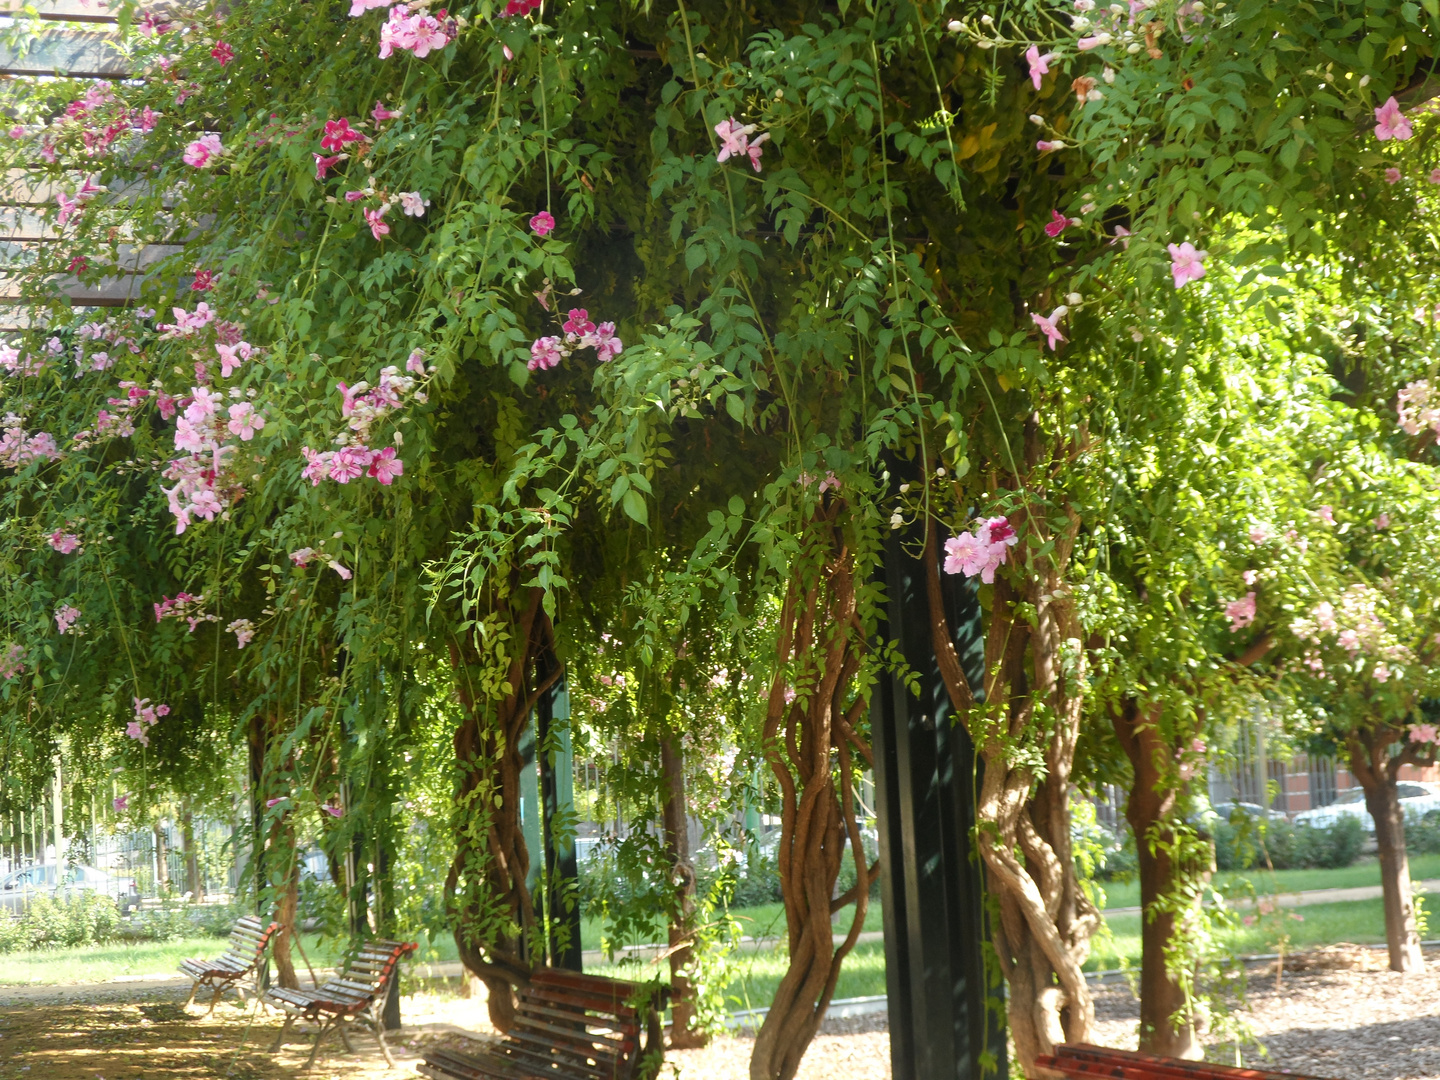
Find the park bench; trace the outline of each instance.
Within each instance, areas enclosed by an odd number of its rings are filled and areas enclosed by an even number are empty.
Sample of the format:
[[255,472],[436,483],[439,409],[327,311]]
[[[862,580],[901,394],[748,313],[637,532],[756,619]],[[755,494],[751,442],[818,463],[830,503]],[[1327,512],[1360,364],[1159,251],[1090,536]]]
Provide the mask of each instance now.
[[495,1046],[473,1054],[432,1048],[417,1067],[420,1073],[435,1080],[629,1080],[639,1077],[645,1057],[662,1046],[658,999],[644,1000],[657,992],[639,984],[552,968],[539,968],[519,990],[513,1026]]
[[305,1068],[312,1068],[324,1036],[332,1029],[337,1029],[347,1052],[353,1052],[346,1029],[347,1023],[358,1023],[368,1028],[377,1040],[388,1065],[393,1068],[395,1064],[385,1040],[383,1014],[386,996],[400,959],[417,949],[417,944],[374,939],[364,944],[345,965],[336,977],[311,990],[270,987],[265,1000],[286,1011],[286,1019],[270,1051],[277,1053],[297,1018],[321,1023]]
[[262,965],[266,948],[279,925],[276,921],[265,925],[258,916],[246,916],[236,922],[230,935],[227,951],[216,960],[186,959],[180,965],[180,970],[194,980],[186,1008],[192,1003],[200,987],[204,985],[215,988],[208,1012],[212,1013],[225,990],[233,986],[243,1002],[245,994],[239,983],[248,975],[253,975],[255,995],[259,997]]
[[1041,1055],[1036,1059],[1037,1065],[1075,1080],[1095,1080],[1100,1077],[1109,1080],[1316,1080],[1295,1074],[1225,1066],[1201,1061],[1183,1060],[1080,1043],[1057,1045],[1054,1055]]

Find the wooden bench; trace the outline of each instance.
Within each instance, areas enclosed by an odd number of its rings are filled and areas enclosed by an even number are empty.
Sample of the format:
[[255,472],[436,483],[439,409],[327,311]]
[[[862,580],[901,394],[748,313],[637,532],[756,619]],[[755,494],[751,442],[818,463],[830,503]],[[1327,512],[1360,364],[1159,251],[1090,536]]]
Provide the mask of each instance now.
[[532,974],[528,985],[519,989],[514,1025],[498,1043],[482,1052],[466,1053],[438,1049],[429,1051],[417,1068],[421,1074],[439,1080],[627,1080],[656,1073],[661,1055],[651,1052],[663,1051],[659,1010],[663,1005],[659,991],[638,984],[543,967]]
[[225,990],[234,986],[243,1003],[245,993],[239,984],[247,975],[254,975],[254,993],[259,997],[261,972],[265,951],[279,926],[276,922],[265,924],[257,916],[247,916],[238,920],[233,927],[226,953],[215,960],[187,959],[180,964],[180,970],[194,980],[186,1007],[192,1003],[200,987],[206,985],[214,988],[208,1015],[212,1013]]
[[417,944],[373,939],[366,943],[345,965],[337,977],[309,991],[272,987],[266,994],[266,1000],[286,1011],[286,1019],[270,1051],[277,1053],[297,1018],[321,1022],[305,1069],[312,1068],[323,1037],[332,1029],[337,1029],[347,1052],[353,1052],[345,1024],[352,1022],[366,1026],[377,1040],[388,1065],[393,1068],[395,1064],[384,1038],[383,1011],[388,990],[401,958],[417,949]]
[[1036,1062],[1040,1067],[1076,1080],[1094,1080],[1101,1077],[1110,1080],[1317,1080],[1295,1074],[1225,1066],[1201,1061],[1184,1060],[1078,1043],[1057,1045],[1054,1055],[1037,1056]]

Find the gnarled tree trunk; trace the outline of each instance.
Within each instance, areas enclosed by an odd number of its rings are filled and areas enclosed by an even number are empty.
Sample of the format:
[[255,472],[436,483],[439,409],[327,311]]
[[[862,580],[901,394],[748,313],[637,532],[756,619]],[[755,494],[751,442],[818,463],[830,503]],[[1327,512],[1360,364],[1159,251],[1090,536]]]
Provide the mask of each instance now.
[[[1079,524],[1072,514],[1065,532],[1055,536],[1038,513],[1026,519],[1037,546],[1052,542],[1051,552],[1024,571],[1024,584],[1016,588],[1006,576],[996,576],[985,634],[984,704],[979,704],[960,663],[944,608],[936,521],[927,520],[925,559],[932,624],[932,642],[953,707],[969,731],[985,767],[977,808],[977,842],[987,870],[988,890],[998,903],[1000,918],[992,923],[992,938],[1008,988],[1007,1017],[1020,1067],[1028,1077],[1037,1075],[1036,1058],[1061,1042],[1090,1041],[1095,1009],[1082,970],[1100,916],[1079,885],[1070,840],[1069,787],[1082,709],[1080,686],[1084,658],[1079,621],[1064,577]],[[1044,759],[1043,773],[1028,764],[1038,757]]]
[[[872,752],[855,730],[867,704],[852,685],[865,644],[865,633],[857,616],[853,557],[836,522],[842,503],[832,497],[828,511],[816,520],[810,550],[794,564],[780,616],[775,673],[772,679],[764,728],[765,756],[780,786],[781,834],[778,856],[788,935],[789,964],[756,1039],[750,1066],[751,1080],[791,1080],[825,1016],[845,956],[850,952],[862,928],[875,869],[866,865],[851,787],[855,753],[870,764]],[[857,885],[843,897],[833,895],[847,844],[856,867]],[[831,915],[853,900],[855,909],[845,940],[835,947]]]
[[1408,753],[1390,755],[1390,747],[1401,739],[1394,729],[1382,726],[1364,728],[1347,738],[1350,768],[1364,791],[1366,807],[1374,823],[1380,865],[1386,936],[1390,970],[1404,972],[1421,971],[1424,965],[1414,907],[1405,840],[1404,814],[1399,802],[1396,781],[1400,767],[1409,761]]
[[445,882],[445,895],[454,915],[457,949],[466,969],[485,982],[490,1021],[500,1032],[510,1029],[514,1015],[513,988],[528,981],[535,945],[536,915],[527,883],[530,859],[520,822],[522,760],[519,745],[528,717],[543,693],[561,676],[558,663],[541,675],[537,661],[553,653],[553,629],[542,607],[543,589],[533,587],[506,594],[496,606],[518,600],[509,610],[506,666],[500,694],[486,691],[498,684],[472,640],[451,640],[450,649],[456,691],[466,714],[453,739],[461,779],[456,801],[456,853]]

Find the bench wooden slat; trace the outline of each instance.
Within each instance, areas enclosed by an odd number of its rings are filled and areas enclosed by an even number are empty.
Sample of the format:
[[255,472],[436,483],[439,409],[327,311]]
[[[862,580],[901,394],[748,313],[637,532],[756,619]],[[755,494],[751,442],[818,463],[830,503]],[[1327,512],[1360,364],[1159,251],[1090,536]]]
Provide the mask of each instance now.
[[545,1048],[531,1049],[512,1041],[508,1032],[506,1042],[489,1056],[493,1058],[515,1062],[519,1068],[532,1070],[540,1074],[564,1078],[564,1080],[608,1080],[620,1074],[616,1063],[611,1063],[607,1066],[593,1065],[583,1059],[563,1054],[551,1047],[548,1053]]
[[1040,1055],[1036,1060],[1040,1066],[1079,1080],[1091,1080],[1102,1077],[1118,1080],[1322,1080],[1293,1074],[1218,1065],[1202,1061],[1190,1061],[1088,1044],[1060,1044],[1053,1055]]
[[628,1047],[623,1044],[605,1046],[595,1044],[589,1040],[561,1030],[538,1025],[517,1015],[511,1029],[506,1033],[507,1038],[544,1051],[551,1049],[582,1060],[609,1061],[614,1064],[622,1060]]
[[436,1050],[428,1052],[424,1062],[418,1068],[426,1075],[447,1080],[539,1080],[535,1071],[523,1068],[507,1059],[490,1053],[464,1054],[454,1051]]

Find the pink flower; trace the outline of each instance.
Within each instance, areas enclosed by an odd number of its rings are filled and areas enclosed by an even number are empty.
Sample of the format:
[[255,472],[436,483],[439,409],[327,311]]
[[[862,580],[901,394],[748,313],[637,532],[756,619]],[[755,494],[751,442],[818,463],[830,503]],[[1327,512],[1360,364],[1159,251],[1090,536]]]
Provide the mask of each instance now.
[[1248,537],[1252,544],[1261,545],[1267,542],[1270,535],[1267,529],[1263,526],[1258,525],[1254,525],[1249,528]]
[[410,353],[405,366],[406,371],[422,376],[425,374],[425,363],[424,365],[425,354],[423,350],[419,349],[415,349]]
[[1100,46],[1109,44],[1113,40],[1110,34],[1106,33],[1102,33],[1097,35],[1080,38],[1077,42],[1077,48],[1081,51],[1088,51]]
[[379,8],[389,7],[395,0],[351,0],[351,5],[349,13],[350,18],[359,17],[369,10]]
[[353,576],[351,571],[336,560],[330,559],[328,563],[329,568],[333,570],[340,576],[342,580],[350,580]]
[[1255,618],[1257,609],[1256,594],[1252,589],[1245,597],[1229,602],[1224,609],[1224,614],[1232,621],[1229,630],[1233,633],[1251,625]]
[[718,124],[713,128],[721,140],[721,146],[717,154],[716,162],[723,163],[732,156],[740,156],[747,153],[748,134],[755,129],[740,124],[733,116]]
[[1113,238],[1110,242],[1111,246],[1118,243],[1127,250],[1132,234],[1130,230],[1122,226],[1117,225],[1114,231]]
[[1383,141],[1394,139],[1403,141],[1412,137],[1413,132],[1410,124],[1401,111],[1396,98],[1392,95],[1380,106],[1374,110],[1376,122],[1375,133],[1378,140]]
[[1383,512],[1373,520],[1374,529],[1379,530],[1383,530],[1388,529],[1390,522],[1390,518],[1388,514]]
[[1052,210],[1052,219],[1044,227],[1045,233],[1052,238],[1059,237],[1068,226],[1079,223],[1062,214],[1057,210]]
[[344,198],[346,202],[352,202],[361,201],[369,197],[368,193],[363,190],[344,191]]
[[288,800],[290,796],[282,796],[267,800],[265,804],[267,808],[272,808],[280,803]]
[[214,276],[213,271],[202,269],[197,269],[191,287],[192,291],[207,291],[212,289]]
[[1065,149],[1067,144],[1061,140],[1039,140],[1036,144],[1037,150],[1042,153],[1047,153],[1060,150]]
[[1333,526],[1335,523],[1333,513],[1333,509],[1329,504],[1320,506],[1316,512],[1317,516],[1324,524]]
[[369,475],[384,485],[390,485],[394,478],[403,474],[403,461],[396,456],[396,451],[394,447],[387,447],[374,453],[369,464]]
[[1384,683],[1388,681],[1392,673],[1385,663],[1381,662],[1376,664],[1373,670],[1373,678],[1378,683]]
[[153,130],[158,119],[159,115],[147,106],[142,110],[140,124],[140,131],[147,133]]
[[336,453],[330,465],[330,478],[339,483],[344,484],[365,474],[369,467],[372,453],[366,448],[346,447]]
[[385,107],[381,101],[377,100],[375,106],[372,110],[370,115],[377,124],[401,115],[398,110],[392,111]]
[[343,808],[331,802],[322,805],[321,809],[332,817],[338,818],[342,816],[344,812]]
[[223,41],[218,41],[211,50],[210,54],[219,63],[222,68],[232,60],[234,59],[235,54],[233,48],[228,44]]
[[1345,629],[1339,634],[1337,640],[1340,645],[1353,655],[1357,654],[1360,650],[1361,644],[1358,632],[1353,629]]
[[404,215],[415,217],[424,216],[425,208],[430,205],[430,201],[421,197],[420,192],[402,192],[398,195]]
[[72,198],[62,191],[57,194],[57,203],[59,207],[58,224],[62,229],[70,219],[79,213],[83,205],[79,200]]
[[237,640],[237,649],[242,649],[254,638],[255,630],[253,623],[247,619],[239,619],[231,622],[227,627],[227,632],[235,633]]
[[547,370],[556,367],[560,362],[564,355],[561,349],[561,339],[557,336],[546,336],[533,341],[531,348],[531,357],[527,365],[529,370]]
[[52,548],[62,554],[70,554],[80,547],[80,539],[77,535],[56,530],[50,536],[47,541]]
[[391,227],[382,220],[388,209],[388,204],[377,209],[364,209],[363,214],[364,218],[371,230],[372,234],[376,240],[380,240],[391,231]]
[[1176,288],[1181,288],[1189,281],[1202,279],[1206,273],[1203,262],[1208,253],[1197,249],[1189,241],[1181,244],[1169,244],[1167,248],[1172,260],[1171,270]]
[[299,568],[305,568],[311,560],[315,557],[316,553],[313,548],[305,547],[288,554],[292,563]]
[[1440,735],[1435,724],[1422,724],[1412,725],[1409,731],[1409,741],[1419,743],[1428,743],[1432,744],[1440,742]]
[[316,167],[316,180],[325,180],[329,170],[342,160],[343,155],[323,156],[315,152],[313,155]]
[[54,616],[58,631],[62,635],[69,633],[73,625],[78,619],[81,613],[79,609],[71,605],[62,605],[56,609]]
[[1248,569],[1243,572],[1242,577],[1246,585],[1253,585],[1258,577],[1256,570]]
[[530,218],[529,225],[534,233],[542,237],[548,236],[554,230],[556,222],[553,216],[547,211],[541,211]]
[[251,441],[256,433],[265,426],[264,417],[248,402],[241,402],[229,407],[228,412],[229,417],[228,430],[243,441]]
[[586,335],[593,332],[596,328],[593,322],[589,321],[587,309],[571,309],[562,328],[566,334]]
[[750,141],[746,150],[754,170],[758,173],[762,171],[760,160],[763,152],[762,144],[770,138],[769,132],[765,132]]
[[320,141],[321,149],[336,153],[341,152],[348,143],[365,141],[365,136],[350,127],[348,119],[343,117],[337,121],[326,121],[324,128],[324,133]]
[[1035,90],[1041,89],[1043,76],[1049,73],[1049,62],[1055,58],[1055,53],[1040,54],[1038,46],[1032,45],[1026,51],[1024,55],[1029,67],[1029,74]]
[[224,151],[218,134],[208,133],[187,146],[182,156],[185,163],[196,168],[203,168],[211,164],[214,158],[220,156]]
[[582,345],[587,344],[594,345],[599,361],[606,362],[619,354],[623,349],[623,341],[614,335],[615,325],[611,322],[602,322],[593,333],[586,336],[587,340],[583,341]]
[[1434,185],[1440,185],[1440,167],[1437,167],[1430,172],[1428,176],[1428,181]]
[[252,355],[254,349],[246,342],[242,341],[232,345],[218,344],[214,347],[221,361],[221,375],[225,378],[229,378],[233,371]]
[[149,743],[148,736],[145,729],[139,721],[135,720],[128,723],[125,732],[126,736],[137,741],[143,746],[148,747]]
[[1067,308],[1063,304],[1054,310],[1048,317],[1035,313],[1031,313],[1031,317],[1034,323],[1046,337],[1048,345],[1052,352],[1056,350],[1056,344],[1067,340],[1059,329],[1057,323],[1067,312]]
[[1399,182],[1402,177],[1401,170],[1396,167],[1385,168],[1384,175],[1385,179],[1388,184],[1393,185]]
[[125,813],[128,809],[128,805],[129,793],[125,793],[112,800],[112,807],[116,813]]

